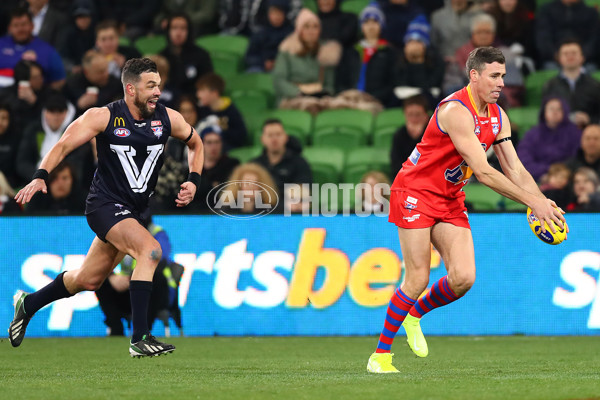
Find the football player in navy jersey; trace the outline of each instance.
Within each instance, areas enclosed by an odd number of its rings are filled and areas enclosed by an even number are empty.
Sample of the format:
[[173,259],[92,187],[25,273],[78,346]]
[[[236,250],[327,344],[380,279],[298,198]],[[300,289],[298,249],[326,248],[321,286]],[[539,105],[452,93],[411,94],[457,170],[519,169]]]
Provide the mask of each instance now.
[[96,290],[127,253],[138,261],[130,282],[133,330],[129,352],[132,357],[155,356],[172,352],[176,347],[159,341],[150,334],[147,322],[147,313],[154,271],[161,258],[161,246],[144,227],[145,221],[149,216],[148,201],[157,182],[158,174],[163,162],[163,152],[167,139],[172,136],[185,142],[188,146],[189,174],[187,181],[182,183],[175,202],[177,206],[184,207],[192,201],[199,185],[203,161],[203,148],[201,138],[179,113],[158,103],[160,78],[155,63],[146,58],[128,60],[124,66],[121,78],[124,90],[124,99],[99,108],[91,108],[69,126],[61,138],[43,159],[31,182],[16,194],[17,203],[26,204],[38,191],[47,192],[47,176],[65,156],[78,147],[95,138],[98,155],[98,165],[86,202],[86,215],[88,223],[96,235],[81,268],[60,273],[48,286],[30,294],[20,291],[15,296],[15,314],[9,328],[9,339],[14,348],[21,344],[28,323],[33,315],[44,306],[58,299],[69,297],[83,290]]

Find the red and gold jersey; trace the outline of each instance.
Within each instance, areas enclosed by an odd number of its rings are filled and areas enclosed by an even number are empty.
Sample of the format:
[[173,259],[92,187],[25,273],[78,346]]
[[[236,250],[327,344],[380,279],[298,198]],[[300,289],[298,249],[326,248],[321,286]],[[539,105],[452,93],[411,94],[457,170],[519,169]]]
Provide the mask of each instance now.
[[440,128],[437,119],[439,107],[444,104],[451,101],[458,101],[469,110],[473,117],[475,126],[474,132],[485,151],[489,148],[502,128],[502,120],[500,108],[497,104],[488,104],[488,117],[478,116],[469,85],[442,100],[436,109],[428,124],[422,139],[402,166],[394,181],[391,189],[398,191],[408,191],[426,199],[431,206],[439,210],[451,210],[458,207],[462,207],[465,195],[462,188],[473,173],[456,149],[449,135]]

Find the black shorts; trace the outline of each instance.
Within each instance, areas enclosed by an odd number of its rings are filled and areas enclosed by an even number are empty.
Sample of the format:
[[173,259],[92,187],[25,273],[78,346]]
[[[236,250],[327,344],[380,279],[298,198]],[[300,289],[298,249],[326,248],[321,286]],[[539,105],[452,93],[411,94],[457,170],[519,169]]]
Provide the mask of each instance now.
[[146,227],[151,216],[150,211],[148,207],[141,212],[129,206],[105,199],[102,201],[97,198],[91,201],[88,196],[86,211],[86,216],[88,224],[101,241],[107,242],[106,235],[112,227],[122,220],[129,218],[133,218],[139,222],[142,226]]

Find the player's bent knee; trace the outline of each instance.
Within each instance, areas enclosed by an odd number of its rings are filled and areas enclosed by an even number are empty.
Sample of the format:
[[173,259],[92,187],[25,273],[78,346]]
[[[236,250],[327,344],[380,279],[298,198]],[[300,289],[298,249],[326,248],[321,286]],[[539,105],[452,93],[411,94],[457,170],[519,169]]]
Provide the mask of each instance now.
[[475,280],[475,274],[465,274],[458,276],[454,277],[451,281],[451,287],[457,296],[461,296],[468,292],[474,284]]
[[157,241],[156,245],[152,247],[147,251],[147,255],[152,262],[158,264],[162,257],[162,250]]
[[105,279],[93,277],[91,278],[89,277],[85,278],[80,275],[78,275],[75,280],[78,291],[95,291],[99,289]]

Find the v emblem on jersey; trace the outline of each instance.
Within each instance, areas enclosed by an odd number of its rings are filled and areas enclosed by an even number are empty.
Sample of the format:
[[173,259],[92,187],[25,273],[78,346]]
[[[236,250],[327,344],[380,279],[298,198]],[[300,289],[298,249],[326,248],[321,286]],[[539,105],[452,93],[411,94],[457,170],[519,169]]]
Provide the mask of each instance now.
[[116,153],[118,157],[131,188],[134,193],[141,193],[145,192],[150,178],[158,160],[164,149],[164,145],[162,144],[147,146],[147,152],[148,156],[145,160],[141,171],[139,170],[134,158],[136,155],[136,150],[132,146],[111,144],[110,147],[112,151]]

